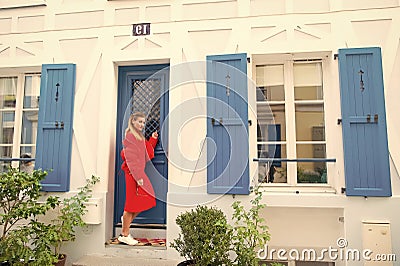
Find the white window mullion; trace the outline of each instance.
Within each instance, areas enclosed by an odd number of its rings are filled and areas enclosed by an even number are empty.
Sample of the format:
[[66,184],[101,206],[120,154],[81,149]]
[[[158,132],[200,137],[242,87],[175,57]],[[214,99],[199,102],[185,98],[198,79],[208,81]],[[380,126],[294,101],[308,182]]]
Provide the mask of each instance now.
[[[294,93],[293,70],[293,61],[285,61],[284,66],[284,73],[285,95],[285,107],[286,125],[287,157],[290,159],[296,158],[296,138],[295,116]],[[290,185],[296,185],[297,176],[296,163],[287,163],[287,183]]]
[[[18,75],[17,87],[16,100],[15,113],[14,130],[12,156],[14,158],[19,158],[20,156],[20,147],[21,137],[22,115],[23,104],[24,86],[24,77],[23,73]],[[12,163],[12,167],[17,167],[19,166],[19,162],[15,161],[13,162]]]
[[[332,87],[331,81],[328,74],[330,69],[328,65],[329,64],[327,59],[323,59],[321,63],[322,65],[322,69],[323,77],[322,75],[323,85],[323,92],[324,110],[325,142],[328,143],[329,135],[330,137],[330,132],[333,132],[332,127],[337,127],[336,123],[325,123],[329,121],[328,116],[331,117],[330,113],[329,104],[327,104],[326,99],[331,99],[333,98],[326,94],[332,94],[332,90],[327,89]],[[328,163],[326,164],[327,172],[327,183],[333,187],[340,187],[340,185],[336,184],[334,180],[341,180],[338,175],[338,172],[333,169],[336,169],[336,164]],[[335,156],[332,156],[332,152],[335,146],[336,145],[326,145],[326,158],[335,158]],[[341,147],[343,145],[338,145]]]
[[[40,87],[41,77],[40,75],[37,75],[33,76],[33,86],[39,91],[36,91],[39,98],[40,98]],[[35,140],[32,146],[35,151],[36,148],[36,138],[35,136]],[[35,135],[37,134],[37,130],[38,124],[37,122],[35,130],[33,130],[33,131]],[[36,106],[38,107],[34,109],[38,111],[36,112],[39,112],[39,106]],[[32,153],[33,157],[35,157],[37,156],[34,156]],[[36,155],[36,152],[35,153]]]

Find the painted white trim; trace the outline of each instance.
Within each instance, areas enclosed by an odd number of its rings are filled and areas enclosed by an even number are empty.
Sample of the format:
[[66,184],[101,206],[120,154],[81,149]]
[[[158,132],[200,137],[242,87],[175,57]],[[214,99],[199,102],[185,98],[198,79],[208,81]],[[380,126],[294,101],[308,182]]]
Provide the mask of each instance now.
[[15,0],[13,1],[6,1],[6,3],[0,3],[0,10],[3,9],[7,9],[25,7],[30,7],[43,6],[47,6],[46,1],[44,0]]

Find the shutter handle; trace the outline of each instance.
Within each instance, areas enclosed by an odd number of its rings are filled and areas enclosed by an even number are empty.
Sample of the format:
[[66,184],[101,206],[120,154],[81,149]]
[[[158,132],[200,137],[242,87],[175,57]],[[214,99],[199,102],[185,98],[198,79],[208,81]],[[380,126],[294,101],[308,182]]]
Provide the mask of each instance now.
[[375,114],[374,117],[374,123],[378,123],[378,114]]
[[216,119],[215,118],[211,118],[211,122],[214,127],[215,125],[216,122],[220,123],[218,124],[221,125],[223,124],[223,120],[221,117],[218,122]]

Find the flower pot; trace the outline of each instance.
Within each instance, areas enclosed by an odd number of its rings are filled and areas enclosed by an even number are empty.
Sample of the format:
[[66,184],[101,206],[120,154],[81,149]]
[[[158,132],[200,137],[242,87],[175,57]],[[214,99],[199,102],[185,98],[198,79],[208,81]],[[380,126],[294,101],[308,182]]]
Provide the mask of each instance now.
[[192,266],[196,265],[194,261],[192,260],[187,260],[182,262],[181,262],[176,266]]
[[63,266],[65,265],[67,256],[65,254],[61,254],[60,253],[58,262],[53,265],[57,266]]

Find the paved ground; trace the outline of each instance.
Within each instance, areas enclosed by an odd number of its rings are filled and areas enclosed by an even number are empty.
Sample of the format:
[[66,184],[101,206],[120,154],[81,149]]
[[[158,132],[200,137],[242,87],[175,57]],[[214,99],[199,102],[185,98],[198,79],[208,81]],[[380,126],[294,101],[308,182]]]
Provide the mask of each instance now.
[[86,256],[71,265],[76,266],[132,266],[175,266],[181,261],[173,260],[158,259],[144,258],[124,258],[112,256],[92,255],[94,256]]

